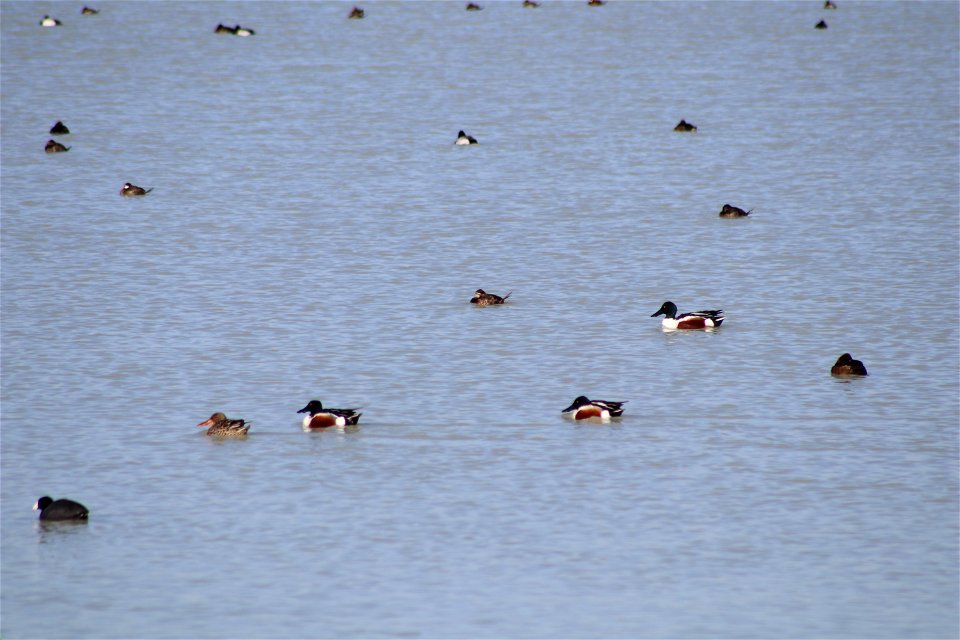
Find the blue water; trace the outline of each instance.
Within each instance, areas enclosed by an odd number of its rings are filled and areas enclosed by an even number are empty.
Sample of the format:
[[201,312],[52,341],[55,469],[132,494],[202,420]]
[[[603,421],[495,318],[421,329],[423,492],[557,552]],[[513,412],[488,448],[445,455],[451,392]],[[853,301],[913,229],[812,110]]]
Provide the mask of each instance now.
[[[80,16],[81,3],[0,2],[2,101],[0,283],[2,382],[2,589],[0,631],[5,638],[516,637],[587,638],[954,638],[960,636],[958,521],[960,190],[960,10],[956,3],[787,3],[550,3],[528,10],[517,0],[466,13],[463,2],[364,2],[365,20],[346,20],[352,3],[99,3],[100,15]],[[331,406],[363,406],[359,430],[303,433],[296,411],[313,397]],[[669,299],[683,311],[723,308],[729,318],[717,332],[664,333],[651,314]],[[92,510],[85,525],[40,526],[29,507],[43,494],[80,500]],[[628,402],[622,422],[573,424],[559,412],[580,394]],[[246,441],[213,442],[194,426],[216,410],[254,422]],[[835,380],[828,369],[843,351],[865,361],[868,378]],[[476,288],[512,296],[503,307],[477,308],[467,302]],[[253,28],[254,38],[214,35],[217,22]],[[754,211],[746,220],[717,218],[724,202]],[[126,181],[155,190],[142,199],[117,195]],[[42,152],[50,136],[73,148],[62,155]],[[681,117],[699,126],[696,135],[672,132]],[[36,25],[45,12],[64,21],[57,29]],[[66,137],[46,133],[58,119],[72,129]],[[461,128],[481,144],[453,146]]]

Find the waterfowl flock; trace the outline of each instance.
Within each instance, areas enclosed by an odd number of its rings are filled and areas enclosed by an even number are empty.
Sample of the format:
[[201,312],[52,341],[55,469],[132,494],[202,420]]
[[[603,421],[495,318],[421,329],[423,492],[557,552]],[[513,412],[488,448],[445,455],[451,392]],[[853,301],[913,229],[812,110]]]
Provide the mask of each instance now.
[[[651,317],[663,316],[660,327],[666,331],[681,331],[714,330],[720,328],[726,319],[722,310],[715,309],[678,313],[678,307],[668,299]],[[313,432],[358,425],[361,414],[358,408],[326,408],[320,400],[313,399],[295,413],[304,414],[301,424],[304,431]],[[623,417],[625,401],[593,400],[582,394],[560,413],[576,421],[592,421],[604,423]],[[54,500],[47,495],[37,501],[34,509],[40,511],[39,519],[53,521],[85,521],[90,513],[85,506],[68,499]],[[230,419],[222,412],[216,412],[196,426],[206,429],[205,436],[221,439],[246,439],[252,424],[244,419]],[[839,377],[868,376],[864,363],[844,352],[830,370],[831,375]],[[481,307],[504,305],[513,292],[509,292],[502,296],[477,289],[468,303]],[[214,33],[247,37],[255,35],[255,31],[240,25],[228,26],[221,23],[214,28]],[[753,212],[725,203],[718,216],[722,218],[745,218]],[[143,188],[126,181],[120,189],[120,195],[126,197],[146,196],[153,188]],[[62,153],[72,149],[50,138],[45,146],[45,153]],[[477,139],[460,130],[454,144],[460,146],[479,144]],[[677,132],[698,132],[698,126],[682,119],[672,129]],[[49,130],[50,135],[70,135],[70,129],[59,119]],[[60,20],[45,14],[38,24],[43,27],[57,27],[63,24]],[[354,6],[348,15],[348,19],[361,19],[365,17],[364,9]],[[524,8],[536,8],[542,6],[535,0],[521,0]],[[85,5],[81,11],[82,15],[97,15],[99,11]],[[470,1],[466,6],[466,11],[480,11],[483,7]],[[604,0],[586,0],[588,6],[603,6]],[[830,0],[825,0],[824,9],[836,10],[836,4]],[[822,20],[816,24],[816,29],[827,29],[827,23]]]

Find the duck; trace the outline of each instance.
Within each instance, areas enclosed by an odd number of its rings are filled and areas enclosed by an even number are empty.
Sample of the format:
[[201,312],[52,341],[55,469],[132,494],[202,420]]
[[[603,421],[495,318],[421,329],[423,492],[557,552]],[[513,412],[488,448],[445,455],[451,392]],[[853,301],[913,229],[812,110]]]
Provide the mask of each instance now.
[[482,307],[487,306],[504,304],[507,298],[511,295],[512,291],[502,297],[495,294],[486,293],[483,289],[476,289],[474,296],[470,301],[471,304],[475,304]]
[[665,301],[657,312],[650,316],[655,317],[661,315],[665,316],[661,323],[663,328],[671,330],[680,329],[706,329],[719,327],[725,318],[722,310],[707,310],[685,313],[677,315],[677,306],[670,301]]
[[49,131],[50,134],[55,135],[66,135],[71,133],[67,126],[62,123],[62,121],[57,121],[51,128]]
[[862,362],[853,358],[850,353],[844,353],[838,359],[831,369],[831,374],[835,376],[868,376],[867,370]]
[[360,19],[364,18],[364,10],[356,6],[352,8],[352,9],[348,17],[350,19]]
[[458,133],[458,136],[454,144],[457,145],[463,145],[478,144],[477,140],[471,136],[466,135],[464,131],[460,130]]
[[40,511],[39,520],[50,521],[63,521],[80,520],[84,521],[88,519],[89,511],[84,505],[69,499],[63,498],[55,500],[48,496],[43,496],[33,505],[33,510]]
[[828,27],[827,23],[823,20],[820,20],[815,26],[816,29],[827,29]]
[[740,208],[728,204],[724,204],[718,217],[727,218],[739,218],[748,216],[753,210],[745,211]]
[[620,402],[599,400],[591,400],[585,396],[579,396],[574,400],[572,404],[561,412],[575,420],[581,420],[595,418],[605,422],[610,420],[610,418],[620,417],[623,413],[622,405],[627,401]]
[[52,139],[49,139],[45,146],[45,153],[55,153],[64,152],[68,151],[71,147],[67,147],[60,143]]
[[698,130],[697,126],[687,122],[682,118],[681,121],[675,126],[673,130],[677,132],[695,132]]
[[210,418],[205,421],[198,423],[197,427],[209,427],[206,432],[206,436],[232,438],[242,438],[246,436],[250,426],[244,419],[228,419],[223,412],[215,412]]
[[62,23],[60,20],[53,18],[48,15],[44,15],[43,19],[39,22],[40,26],[45,27],[54,27],[62,25]]
[[239,25],[237,25],[234,30],[234,34],[241,37],[247,37],[255,35],[255,31],[251,29],[244,28]]
[[482,10],[482,7],[472,2],[471,2],[466,5],[466,10],[469,11],[477,11]]
[[831,0],[825,0],[824,7],[822,7],[826,10],[835,10],[837,9],[837,5]]
[[349,425],[356,425],[362,414],[358,412],[359,407],[343,409],[331,408],[324,408],[320,400],[313,399],[304,407],[296,413],[307,413],[302,422],[303,429],[307,431],[318,428],[323,428],[332,426],[343,427]]
[[214,30],[214,33],[223,33],[234,34],[236,31],[236,27],[229,27],[225,25],[218,23]]
[[605,4],[604,0],[588,0],[588,3],[587,1],[588,6],[601,6]]
[[540,3],[535,1],[536,0],[523,0],[523,7],[526,8],[536,8],[540,6]]
[[120,195],[127,197],[134,196],[142,196],[151,192],[154,188],[144,189],[128,182],[123,185],[120,191]]
[[83,15],[95,15],[99,13],[99,10],[86,6],[84,6],[81,11],[82,16]]

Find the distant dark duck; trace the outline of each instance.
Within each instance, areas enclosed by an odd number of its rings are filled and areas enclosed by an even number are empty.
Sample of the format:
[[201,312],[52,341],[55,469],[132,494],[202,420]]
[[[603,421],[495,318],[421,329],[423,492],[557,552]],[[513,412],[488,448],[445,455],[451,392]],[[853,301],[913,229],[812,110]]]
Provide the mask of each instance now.
[[308,404],[296,413],[307,413],[302,422],[303,430],[308,430],[333,426],[342,427],[348,425],[356,425],[362,414],[358,412],[359,407],[343,409],[331,408],[324,408],[320,400],[311,400]]
[[145,189],[127,182],[123,186],[120,191],[120,195],[128,197],[133,196],[142,196],[147,194],[153,190],[153,188]]
[[864,365],[861,361],[853,359],[850,353],[844,353],[838,359],[831,369],[831,374],[835,376],[867,376],[868,374]]
[[540,6],[540,3],[535,1],[536,0],[523,0],[523,7],[528,8],[536,8]]
[[214,31],[216,33],[225,33],[234,34],[236,30],[236,27],[229,27],[218,23]]
[[59,499],[55,501],[50,496],[43,496],[35,503],[33,510],[40,510],[39,519],[49,521],[87,520],[89,512],[87,508],[80,503],[67,499]]
[[93,8],[86,6],[84,6],[81,11],[82,16],[83,15],[95,15],[99,13],[99,11]]
[[820,20],[815,26],[816,29],[827,29],[828,27],[827,23],[823,20]]
[[70,134],[70,130],[61,121],[57,121],[50,130],[49,133],[53,135],[63,135]]
[[478,144],[477,140],[474,138],[465,134],[463,130],[458,131],[458,137],[455,142],[456,145],[463,145]]
[[677,315],[677,306],[673,303],[667,300],[657,312],[650,316],[655,317],[661,315],[665,316],[661,323],[662,327],[669,330],[681,329],[684,330],[718,328],[725,319],[722,310],[704,310]]
[[472,2],[471,2],[466,5],[466,10],[469,11],[477,11],[482,10],[482,7]]
[[353,7],[348,17],[350,19],[360,19],[364,18],[364,10],[358,7]]
[[697,132],[697,126],[687,122],[683,119],[674,127],[674,131],[679,132]]
[[39,23],[41,27],[54,27],[62,25],[62,22],[59,20],[51,17],[46,14]]
[[493,294],[486,293],[483,289],[477,289],[473,298],[471,298],[470,303],[483,307],[487,306],[504,304],[505,300],[510,296],[512,292],[509,292],[503,297]]
[[824,9],[835,10],[837,9],[837,5],[831,0],[826,0],[824,4]]
[[590,6],[601,6],[605,4],[604,0],[588,0],[587,4]]
[[728,218],[736,218],[748,216],[753,210],[745,211],[729,204],[724,204],[720,213],[719,212],[719,217]]
[[623,414],[623,410],[622,406],[627,401],[621,402],[598,400],[591,400],[584,396],[580,396],[575,399],[571,405],[561,412],[576,420],[581,420],[593,418],[599,419],[602,421],[609,421],[610,418],[619,417]]
[[198,424],[197,427],[209,427],[206,432],[207,436],[230,438],[241,438],[246,436],[250,426],[244,419],[228,419],[223,412],[217,412],[205,421]]
[[46,143],[45,148],[45,153],[56,153],[69,151],[70,147],[67,147],[62,144],[51,139]]

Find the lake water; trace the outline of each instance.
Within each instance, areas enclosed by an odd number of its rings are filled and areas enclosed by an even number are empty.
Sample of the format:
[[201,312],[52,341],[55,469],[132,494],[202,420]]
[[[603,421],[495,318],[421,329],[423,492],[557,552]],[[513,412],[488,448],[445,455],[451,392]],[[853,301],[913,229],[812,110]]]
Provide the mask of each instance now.
[[[958,235],[960,72],[958,3],[810,2],[541,3],[480,1],[484,11],[464,12],[465,2],[363,2],[365,20],[346,20],[352,3],[212,3],[100,2],[97,16],[80,16],[81,3],[2,2],[2,634],[4,638],[608,638],[956,638],[960,632],[958,581]],[[358,430],[303,433],[296,413],[309,399],[364,409]],[[669,299],[685,311],[723,307],[728,319],[717,332],[664,333],[651,314]],[[86,525],[40,526],[30,506],[43,494],[80,500],[92,510]],[[580,394],[628,402],[622,422],[573,424],[559,412]],[[216,410],[254,422],[247,441],[215,442],[194,426]],[[868,378],[834,380],[829,367],[846,350],[866,363]],[[65,121],[69,153],[44,154],[49,127]],[[467,302],[476,288],[512,296],[505,306],[479,309]],[[220,22],[255,29],[250,39],[212,33]],[[718,219],[723,203],[754,210],[746,220]],[[155,190],[139,200],[117,195],[126,181]],[[681,117],[700,126],[694,135],[671,131]],[[37,26],[45,12],[64,21],[58,29]],[[461,128],[481,144],[453,146]]]

